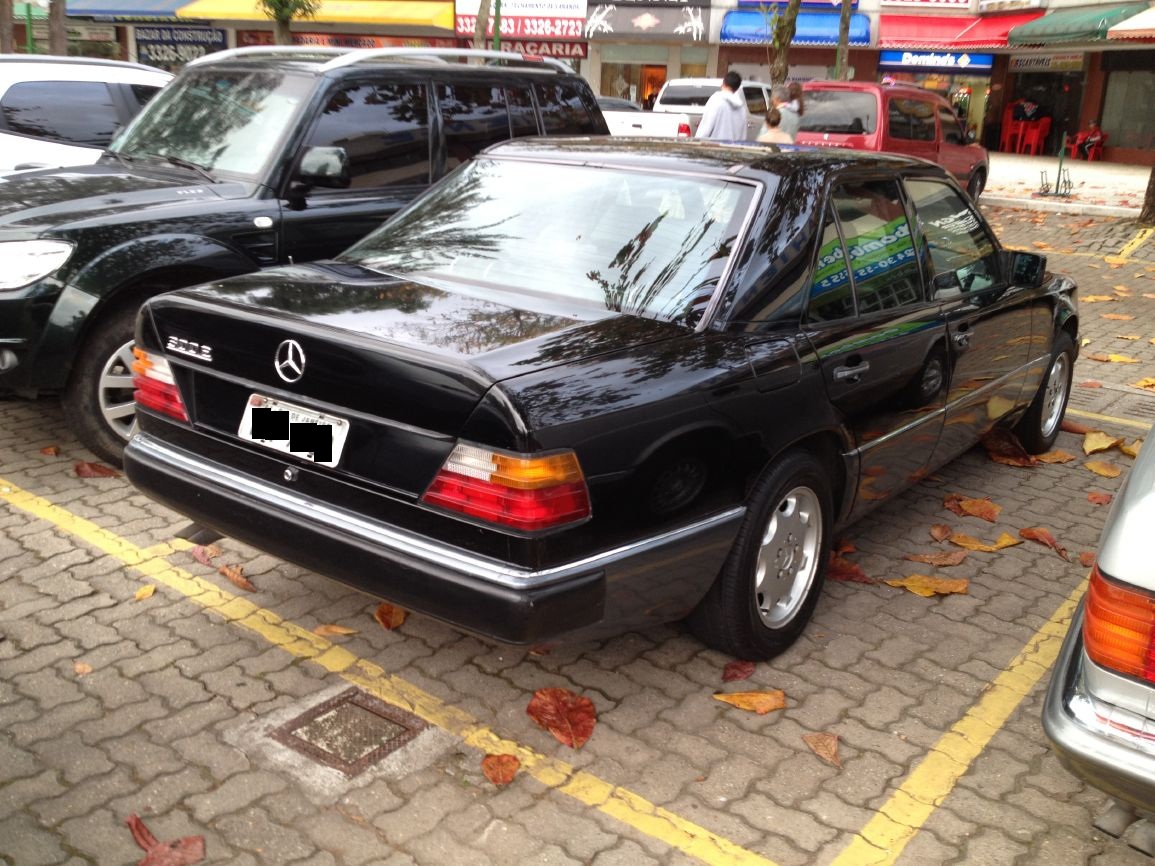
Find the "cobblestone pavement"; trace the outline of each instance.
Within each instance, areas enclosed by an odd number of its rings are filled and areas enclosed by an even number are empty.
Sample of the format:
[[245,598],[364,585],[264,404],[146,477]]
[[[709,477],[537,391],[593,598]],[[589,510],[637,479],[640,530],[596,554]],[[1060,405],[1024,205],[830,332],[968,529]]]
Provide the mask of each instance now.
[[[1048,750],[1039,720],[1046,673],[1086,570],[1031,542],[996,553],[974,553],[946,575],[970,578],[969,594],[925,599],[885,585],[832,583],[799,644],[742,682],[722,684],[723,658],[673,625],[602,642],[534,651],[491,644],[416,615],[389,633],[371,619],[375,600],[227,540],[218,563],[242,565],[257,591],[244,593],[173,538],[182,521],[134,492],[123,478],[77,478],[72,463],[89,457],[65,431],[55,402],[0,401],[0,861],[15,866],[137,863],[142,857],[123,821],[138,812],[160,840],[203,834],[209,862],[235,864],[663,864],[714,863],[841,864],[870,862],[874,843],[896,845],[899,864],[1139,864],[1149,859],[1090,827],[1105,798],[1067,774]],[[1141,427],[1092,417],[1155,420],[1155,397],[1129,385],[1155,367],[1155,247],[1128,223],[988,208],[1008,244],[1047,250],[1053,268],[1077,277],[1083,294],[1114,298],[1081,306],[1087,345],[1076,369],[1077,387],[1072,418],[1124,434],[1143,435]],[[1063,432],[1058,446],[1081,456],[1073,463],[1021,470],[998,465],[974,450],[852,528],[853,559],[879,579],[927,570],[903,556],[938,549],[927,529],[939,521],[988,540],[1030,526],[1047,526],[1074,555],[1094,548],[1106,512],[1084,493],[1115,490],[1119,483],[1083,469],[1079,437]],[[352,780],[272,738],[272,730],[353,686],[422,717],[430,725],[395,753]],[[535,688],[560,685],[592,698],[599,715],[594,735],[580,751],[568,750],[532,724],[524,710]],[[712,700],[714,691],[784,688],[787,709],[760,717]],[[1004,508],[996,526],[942,509],[947,492],[990,497]],[[523,768],[511,785],[498,790],[480,772],[484,752],[519,753]],[[840,736],[841,769],[824,763],[803,745],[802,734],[826,731]],[[1096,363],[1091,352],[1131,355],[1138,364]],[[352,633],[321,638],[310,631],[321,624],[346,626]]]

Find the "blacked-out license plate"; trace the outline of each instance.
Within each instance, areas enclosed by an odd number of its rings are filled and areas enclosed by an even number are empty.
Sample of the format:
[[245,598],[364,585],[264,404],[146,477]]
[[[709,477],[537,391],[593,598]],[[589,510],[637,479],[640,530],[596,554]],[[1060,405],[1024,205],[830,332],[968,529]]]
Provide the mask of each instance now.
[[345,419],[258,394],[252,394],[249,398],[238,431],[239,437],[284,453],[288,453],[319,464],[332,467],[339,463],[349,429],[349,422]]

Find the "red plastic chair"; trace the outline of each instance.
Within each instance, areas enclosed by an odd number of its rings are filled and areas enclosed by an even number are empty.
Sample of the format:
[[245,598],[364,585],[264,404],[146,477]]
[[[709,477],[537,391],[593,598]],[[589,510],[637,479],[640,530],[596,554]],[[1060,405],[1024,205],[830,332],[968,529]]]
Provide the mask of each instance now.
[[1088,148],[1087,155],[1088,161],[1102,161],[1103,148],[1109,137],[1108,133],[1103,132],[1099,141],[1093,144]]
[[1022,154],[1038,155],[1042,153],[1045,141],[1050,131],[1052,119],[1047,116],[1039,120],[1024,122],[1024,129],[1020,142],[1018,152]]
[[1084,132],[1080,132],[1073,137],[1068,139],[1067,143],[1068,157],[1072,159],[1078,158],[1080,148],[1086,139],[1088,133]]
[[1004,108],[1000,138],[999,151],[1007,153],[1016,153],[1019,149],[1025,121],[1014,120],[1014,109],[1020,100],[1009,104]]

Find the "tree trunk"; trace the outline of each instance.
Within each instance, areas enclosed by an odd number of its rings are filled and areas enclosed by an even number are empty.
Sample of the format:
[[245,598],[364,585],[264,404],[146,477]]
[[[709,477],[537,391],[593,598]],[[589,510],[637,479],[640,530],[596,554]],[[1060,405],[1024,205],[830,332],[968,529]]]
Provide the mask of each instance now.
[[799,11],[801,0],[789,0],[783,13],[776,19],[773,36],[773,44],[775,51],[774,61],[770,71],[771,84],[781,84],[787,80],[789,69],[789,47],[794,38],[796,31],[796,22]]
[[49,8],[49,54],[64,56],[68,55],[68,47],[66,21],[66,0],[51,0]]
[[853,0],[842,0],[840,17],[839,32],[834,79],[841,81],[848,80],[848,71],[849,33]]
[[0,53],[9,54],[14,52],[14,19],[13,0],[0,0]]
[[1141,225],[1148,226],[1155,226],[1155,168],[1153,168],[1149,178],[1145,194],[1143,206],[1138,221]]
[[292,45],[293,41],[291,31],[291,19],[274,19],[274,43],[277,45]]
[[486,33],[491,12],[492,0],[480,0],[478,12],[476,20],[472,44],[472,48],[477,49],[485,49],[487,45]]

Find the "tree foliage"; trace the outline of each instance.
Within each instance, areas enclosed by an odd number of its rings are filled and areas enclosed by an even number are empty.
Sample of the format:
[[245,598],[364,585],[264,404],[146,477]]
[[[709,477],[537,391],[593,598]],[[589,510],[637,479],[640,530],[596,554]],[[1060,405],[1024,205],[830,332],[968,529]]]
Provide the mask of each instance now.
[[258,6],[274,23],[274,40],[276,45],[292,45],[292,40],[290,24],[294,20],[304,18],[311,18],[315,16],[320,7],[320,0],[258,0]]

